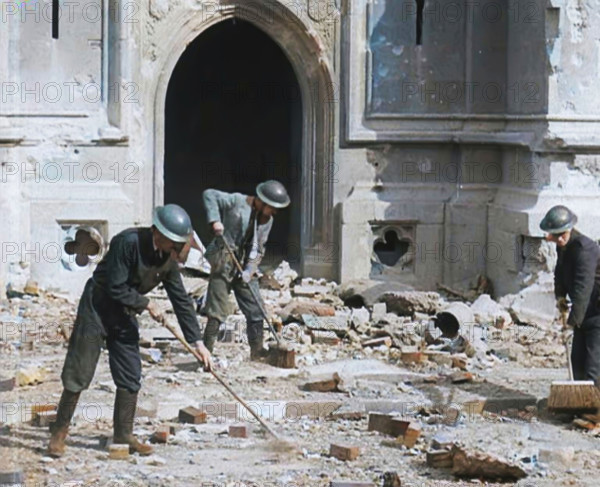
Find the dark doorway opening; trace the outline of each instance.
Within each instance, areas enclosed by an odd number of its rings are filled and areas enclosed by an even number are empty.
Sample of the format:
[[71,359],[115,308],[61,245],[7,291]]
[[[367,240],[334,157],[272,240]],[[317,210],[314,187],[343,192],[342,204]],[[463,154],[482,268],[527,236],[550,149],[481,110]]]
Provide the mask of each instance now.
[[281,48],[266,34],[249,23],[235,19],[222,22],[210,28],[191,43],[182,55],[172,74],[167,91],[165,121],[165,203],[178,203],[189,212],[196,231],[206,246],[211,239],[202,201],[202,192],[208,188],[253,195],[257,184],[268,179],[278,179],[287,187],[292,199],[292,206],[276,215],[262,267],[276,266],[283,257],[298,269],[300,262],[300,220],[302,117],[302,103],[300,89],[293,68]]

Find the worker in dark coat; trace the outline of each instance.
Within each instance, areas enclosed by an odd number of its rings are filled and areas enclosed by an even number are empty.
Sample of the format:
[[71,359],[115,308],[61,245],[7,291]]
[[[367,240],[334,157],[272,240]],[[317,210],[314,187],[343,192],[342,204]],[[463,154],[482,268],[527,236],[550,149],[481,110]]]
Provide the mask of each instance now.
[[557,253],[557,262],[555,270],[555,294],[559,310],[562,315],[567,315],[566,324],[574,329],[571,356],[574,380],[593,380],[600,387],[600,307],[598,301],[600,294],[600,249],[597,243],[579,232],[573,227],[577,222],[577,216],[565,206],[555,206],[549,210],[539,226],[547,233],[546,240],[556,243]]
[[131,452],[147,455],[153,451],[151,447],[138,441],[133,434],[133,423],[141,381],[141,362],[139,350],[139,328],[136,315],[147,310],[154,319],[160,320],[162,316],[158,306],[143,295],[163,283],[186,340],[195,347],[209,371],[211,366],[211,356],[203,343],[193,303],[185,290],[179,271],[178,261],[179,253],[188,246],[193,232],[190,218],[183,208],[176,205],[155,208],[152,227],[127,229],[111,239],[110,248],[88,281],[82,294],[61,377],[64,388],[57,411],[57,420],[51,427],[52,434],[48,450],[49,455],[58,457],[63,455],[69,426],[81,392],[88,388],[93,378],[102,347],[106,344],[112,377],[117,388],[114,410],[114,444],[129,444]]

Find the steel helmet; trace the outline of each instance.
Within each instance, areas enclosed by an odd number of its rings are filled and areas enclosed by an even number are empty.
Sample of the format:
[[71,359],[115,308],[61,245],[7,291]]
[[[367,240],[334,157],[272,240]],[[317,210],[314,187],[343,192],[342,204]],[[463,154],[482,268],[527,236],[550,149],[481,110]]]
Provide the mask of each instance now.
[[153,224],[159,231],[159,232],[172,241],[182,243],[187,242],[193,230],[190,217],[184,209],[178,205],[174,204],[168,204],[168,205],[155,208],[153,214]]
[[283,184],[275,180],[270,180],[261,183],[257,186],[256,191],[257,196],[265,203],[275,208],[286,208],[290,203],[290,198]]
[[540,228],[544,231],[551,234],[561,234],[568,230],[572,229],[577,222],[577,216],[568,208],[562,205],[558,205],[551,208],[546,214],[540,224]]

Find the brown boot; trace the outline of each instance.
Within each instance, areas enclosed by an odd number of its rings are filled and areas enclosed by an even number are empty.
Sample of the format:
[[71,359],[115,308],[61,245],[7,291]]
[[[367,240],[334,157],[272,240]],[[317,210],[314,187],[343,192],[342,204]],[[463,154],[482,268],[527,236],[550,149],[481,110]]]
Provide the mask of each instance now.
[[65,440],[67,436],[69,427],[71,421],[80,396],[80,392],[75,393],[65,389],[62,393],[57,412],[57,418],[56,422],[50,424],[50,428],[51,436],[47,452],[49,456],[59,458],[65,453]]
[[117,388],[115,402],[113,419],[114,425],[114,431],[113,444],[128,444],[130,453],[138,452],[141,455],[146,456],[153,453],[153,448],[149,445],[139,442],[133,434],[133,427],[134,419],[137,403],[138,392],[133,393],[121,388]]

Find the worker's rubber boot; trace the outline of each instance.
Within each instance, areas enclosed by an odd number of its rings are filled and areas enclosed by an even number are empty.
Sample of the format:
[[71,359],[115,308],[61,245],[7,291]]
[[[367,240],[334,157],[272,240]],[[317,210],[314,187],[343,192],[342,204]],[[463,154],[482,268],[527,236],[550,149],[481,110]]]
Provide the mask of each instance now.
[[266,362],[269,354],[268,349],[264,348],[263,341],[263,337],[259,336],[251,341],[249,341],[250,349],[250,360],[258,362]]
[[75,393],[64,389],[57,410],[57,420],[50,424],[50,428],[51,436],[47,452],[49,456],[57,458],[63,456],[65,449],[65,440],[67,436],[70,424],[80,396],[80,392]]
[[205,346],[212,354],[215,343],[221,326],[221,322],[214,318],[209,318],[205,328],[203,341]]
[[144,456],[149,455],[153,453],[153,448],[149,445],[139,442],[133,434],[133,426],[135,413],[137,405],[137,400],[138,392],[129,392],[127,389],[117,388],[114,410],[113,421],[114,432],[113,441],[114,444],[128,444],[130,453],[138,453]]

